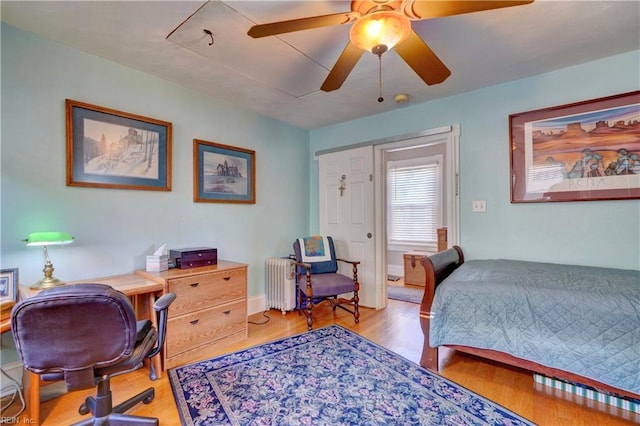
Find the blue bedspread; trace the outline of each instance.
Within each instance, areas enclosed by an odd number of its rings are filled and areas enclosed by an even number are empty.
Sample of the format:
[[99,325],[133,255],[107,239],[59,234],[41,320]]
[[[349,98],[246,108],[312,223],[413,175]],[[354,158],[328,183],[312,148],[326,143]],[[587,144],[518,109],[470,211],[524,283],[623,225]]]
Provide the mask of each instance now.
[[640,271],[503,260],[472,260],[464,263],[438,286],[432,308],[434,316],[430,323],[430,343],[432,347],[449,344],[463,345],[500,351],[547,366],[578,374],[624,390],[640,394]]

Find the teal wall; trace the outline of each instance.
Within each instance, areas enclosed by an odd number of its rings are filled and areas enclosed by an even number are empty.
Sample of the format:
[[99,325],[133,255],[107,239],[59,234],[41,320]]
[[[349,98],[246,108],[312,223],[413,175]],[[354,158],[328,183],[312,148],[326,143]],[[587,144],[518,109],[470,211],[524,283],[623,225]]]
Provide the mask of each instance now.
[[[508,258],[636,269],[640,269],[640,200],[515,204],[510,204],[508,115],[522,112],[622,93],[640,89],[640,50],[532,77],[413,106],[403,107],[391,112],[310,131],[311,229],[318,229],[317,162],[312,156],[316,151],[406,134],[452,124],[460,124],[460,142],[461,244],[468,258]],[[471,213],[472,200],[487,200],[487,213]]]
[[[93,56],[2,24],[0,185],[1,193],[1,268],[19,267],[21,282],[28,284],[40,278],[43,260],[41,251],[21,242],[29,232],[48,229],[67,230],[77,238],[72,245],[50,249],[58,277],[71,280],[125,273],[144,266],[144,257],[164,242],[172,248],[205,245],[219,248],[219,257],[249,263],[249,295],[256,297],[264,294],[264,258],[289,253],[291,239],[318,229],[317,163],[312,154],[319,150],[385,138],[458,123],[461,130],[461,243],[469,258],[502,257],[640,269],[640,201],[509,204],[508,118],[510,114],[640,89],[640,50],[541,75],[332,126],[306,131],[244,110],[115,63]],[[173,122],[173,191],[163,192],[67,187],[65,183],[65,147],[64,98],[73,99]],[[192,140],[196,138],[256,150],[257,204],[251,205],[193,203],[192,197]],[[471,213],[471,200],[487,199],[487,214]]]
[[[1,106],[1,240],[0,263],[2,268],[19,268],[21,284],[31,284],[42,276],[43,256],[41,248],[28,247],[21,241],[28,233],[40,230],[65,230],[76,238],[72,245],[50,248],[56,276],[67,281],[127,273],[145,266],[145,256],[165,242],[172,248],[202,246],[217,247],[219,258],[249,263],[249,297],[264,295],[264,263],[266,257],[286,255],[291,251],[291,242],[309,229],[308,203],[291,202],[308,199],[308,131],[240,109],[130,68],[93,56],[3,24],[2,29]],[[173,126],[173,183],[171,192],[68,187],[65,183],[65,98],[72,99],[171,122]],[[193,203],[193,138],[256,150],[256,205]]]
[[[640,89],[640,50],[545,74],[311,131],[300,129],[255,114],[123,66],[1,24],[0,268],[19,268],[21,284],[29,284],[40,278],[43,261],[41,249],[25,246],[21,240],[36,230],[66,230],[76,237],[74,244],[49,250],[59,277],[69,281],[125,273],[144,267],[144,257],[165,242],[171,247],[217,246],[220,258],[249,263],[249,297],[264,295],[264,258],[288,254],[294,237],[318,230],[317,171],[316,151],[406,134],[451,124],[460,124],[461,243],[468,258],[511,258],[640,269],[640,200],[533,204],[509,204],[508,118],[510,114]],[[65,97],[167,121],[173,122],[173,191],[163,192],[67,187],[65,183]],[[256,150],[257,204],[251,205],[193,203],[192,140],[196,138]],[[471,200],[487,199],[487,214],[471,213]],[[2,351],[2,363],[16,359],[14,351]],[[2,346],[12,346],[4,337]]]

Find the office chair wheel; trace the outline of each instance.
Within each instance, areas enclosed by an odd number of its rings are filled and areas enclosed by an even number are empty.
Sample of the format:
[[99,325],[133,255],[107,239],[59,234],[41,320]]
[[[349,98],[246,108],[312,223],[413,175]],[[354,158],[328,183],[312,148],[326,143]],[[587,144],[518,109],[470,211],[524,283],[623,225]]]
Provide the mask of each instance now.
[[145,404],[149,404],[154,400],[155,394],[155,389],[153,388],[149,388],[143,393],[146,393],[146,397],[141,401]]
[[90,413],[90,411],[86,403],[82,403],[84,404],[81,404],[78,410],[78,411],[80,415],[85,415]]

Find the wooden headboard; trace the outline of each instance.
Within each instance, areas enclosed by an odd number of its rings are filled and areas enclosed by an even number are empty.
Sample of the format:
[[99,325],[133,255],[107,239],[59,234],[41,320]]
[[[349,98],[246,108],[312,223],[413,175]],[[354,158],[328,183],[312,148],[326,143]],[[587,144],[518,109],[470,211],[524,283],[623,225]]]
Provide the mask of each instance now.
[[423,367],[436,371],[438,370],[438,355],[437,348],[432,348],[428,345],[429,331],[429,322],[431,318],[431,307],[435,293],[436,287],[457,268],[464,263],[464,256],[462,250],[459,246],[453,246],[452,248],[442,251],[430,256],[425,256],[421,258],[421,263],[424,268],[426,276],[424,292],[420,310],[420,321],[422,330],[425,337],[425,341],[420,363]]

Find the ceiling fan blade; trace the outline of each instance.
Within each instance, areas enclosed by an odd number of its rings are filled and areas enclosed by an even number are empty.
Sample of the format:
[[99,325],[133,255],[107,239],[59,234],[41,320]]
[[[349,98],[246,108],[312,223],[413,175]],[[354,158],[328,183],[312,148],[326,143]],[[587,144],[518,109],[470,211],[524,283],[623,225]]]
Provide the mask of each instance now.
[[256,25],[252,26],[248,31],[248,35],[254,38],[258,38],[268,36],[310,29],[344,24],[352,21],[356,19],[352,11],[311,17],[271,23]]
[[419,19],[429,19],[481,11],[523,5],[533,3],[534,0],[516,1],[454,1],[456,0],[448,1],[433,1],[415,0],[411,5],[411,12]]
[[412,30],[407,39],[396,45],[394,49],[402,58],[418,75],[424,81],[429,85],[437,84],[442,82],[448,78],[451,72],[445,65],[418,35]]
[[364,50],[361,49],[349,42],[328,75],[321,87],[321,90],[327,92],[333,91],[339,89],[346,79],[347,77],[363,54]]

